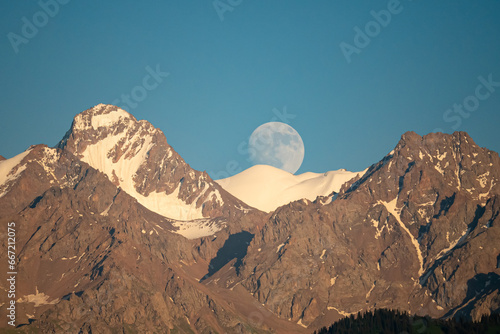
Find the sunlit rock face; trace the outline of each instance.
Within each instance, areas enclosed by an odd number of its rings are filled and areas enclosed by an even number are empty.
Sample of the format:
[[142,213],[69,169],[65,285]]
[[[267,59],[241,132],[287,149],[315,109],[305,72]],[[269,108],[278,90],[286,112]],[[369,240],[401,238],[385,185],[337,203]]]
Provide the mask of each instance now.
[[[165,332],[266,333],[308,333],[337,319],[359,311],[385,307],[438,317],[463,316],[475,319],[498,309],[500,297],[499,198],[500,160],[497,153],[478,147],[466,133],[418,135],[414,133],[404,134],[395,149],[365,171],[351,175],[341,182],[335,177],[349,173],[292,175],[292,188],[285,187],[282,192],[304,192],[304,198],[285,203],[266,213],[233,196],[203,173],[192,170],[168,144],[161,131],[113,106],[99,105],[77,115],[70,130],[56,148],[36,145],[10,159],[0,160],[0,234],[7,236],[7,223],[14,222],[16,227],[16,303],[17,321],[24,329],[44,332]],[[323,187],[327,190],[314,198],[308,191]],[[0,304],[8,303],[7,294],[0,294]],[[0,280],[6,281],[6,272],[1,272]],[[0,308],[0,316],[6,316],[4,308]]]
[[335,200],[325,205],[321,198],[313,202],[301,200],[280,208],[274,212],[269,221],[251,243],[242,273],[244,286],[259,300],[280,316],[314,327],[327,324],[339,317],[378,307],[394,308],[433,316],[464,315],[478,319],[480,314],[488,313],[498,305],[499,271],[497,263],[500,251],[495,240],[500,240],[499,214],[500,210],[500,161],[497,153],[478,147],[466,133],[458,132],[452,135],[432,134],[423,137],[411,132],[403,135],[396,148],[379,162],[373,165],[360,177],[345,184]]

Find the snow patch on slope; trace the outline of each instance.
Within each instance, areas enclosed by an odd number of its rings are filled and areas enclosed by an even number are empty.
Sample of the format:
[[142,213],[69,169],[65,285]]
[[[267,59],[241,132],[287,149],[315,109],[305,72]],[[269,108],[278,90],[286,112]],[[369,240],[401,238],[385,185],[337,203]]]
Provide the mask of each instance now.
[[[181,220],[192,220],[204,218],[202,214],[202,207],[196,208],[196,200],[189,204],[180,199],[179,197],[180,183],[174,192],[168,195],[165,193],[153,192],[146,196],[139,193],[133,187],[133,190],[128,190],[124,188],[125,191],[135,197],[139,203],[148,208],[148,209],[166,217]],[[134,193],[130,192],[134,191]]]
[[329,195],[333,192],[339,192],[342,185],[362,172],[351,172],[344,170],[331,171],[324,173],[315,173],[309,172],[298,175],[294,175],[290,173],[274,167],[265,165],[256,165],[234,176],[215,181],[227,191],[247,204],[263,211],[269,212],[273,211],[278,207],[303,198],[313,201],[319,196],[325,196]]
[[21,166],[17,167],[21,162],[29,153],[32,149],[29,149],[24,152],[17,155],[16,156],[6,160],[0,161],[0,197],[4,196],[6,192],[7,184],[17,179],[20,175],[26,168],[26,165]]
[[438,260],[445,255],[451,250],[455,248],[461,241],[465,239],[466,235],[471,231],[468,229],[466,229],[460,236],[458,239],[453,242],[450,242],[449,239],[449,232],[447,232],[447,236],[446,237],[449,243],[449,246],[446,248],[442,249],[438,255],[436,256],[434,261],[436,261]]
[[121,119],[126,118],[130,118],[129,114],[122,110],[122,109],[118,109],[106,114],[104,114],[94,115],[91,120],[91,126],[96,130],[100,127],[109,127],[114,125],[120,122]]
[[43,291],[41,294],[35,286],[36,292],[35,294],[26,295],[21,298],[17,299],[16,303],[35,303],[34,307],[38,307],[43,305],[47,305],[56,304],[59,300],[57,298],[49,302],[50,296],[44,294]]
[[401,221],[400,212],[396,207],[397,201],[397,197],[390,202],[378,201],[378,204],[384,205],[388,212],[394,216],[402,229],[407,233],[410,238],[412,243],[417,251],[417,256],[420,264],[418,273],[419,277],[423,275],[423,257],[417,240],[411,233],[404,223]]
[[225,224],[217,221],[213,219],[197,219],[199,220],[187,221],[176,221],[171,224],[179,230],[171,231],[178,234],[183,236],[188,239],[194,239],[206,236],[212,235],[219,231],[223,228]]

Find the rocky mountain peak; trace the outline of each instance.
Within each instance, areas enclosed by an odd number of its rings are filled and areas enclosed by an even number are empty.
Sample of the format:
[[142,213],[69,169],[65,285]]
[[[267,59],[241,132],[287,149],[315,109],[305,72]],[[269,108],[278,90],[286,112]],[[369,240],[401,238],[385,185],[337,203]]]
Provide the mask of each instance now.
[[403,134],[402,135],[399,143],[397,144],[399,145],[401,144],[414,142],[418,142],[422,140],[422,136],[419,135],[413,131],[408,131]]
[[[388,193],[387,199],[393,198],[396,193],[400,195],[403,186],[411,187],[417,184],[430,185],[430,179],[439,184],[440,190],[453,193],[453,189],[457,191],[462,190],[468,191],[470,195],[476,199],[484,199],[500,178],[499,172],[497,167],[500,161],[497,153],[478,146],[466,132],[456,132],[452,134],[432,133],[422,137],[413,132],[406,132],[401,138],[395,148],[380,161],[369,168],[365,175],[351,184],[345,185],[343,191],[348,193],[364,185],[378,190],[377,195]],[[410,182],[409,175],[414,175]],[[406,191],[412,191],[409,187]]]
[[419,149],[433,150],[449,148],[456,148],[456,150],[478,150],[480,149],[469,135],[468,133],[460,131],[454,132],[453,134],[435,133],[430,133],[424,136],[421,136],[411,130],[402,135],[400,140],[393,151],[398,152],[409,151],[412,153],[418,153]]
[[477,146],[466,132],[456,132],[452,134],[434,133],[423,136],[407,131],[392,151],[368,169],[363,175],[344,184],[337,198],[330,203],[297,201],[275,211],[269,221],[251,243],[242,270],[244,280],[242,284],[257,298],[282,317],[310,326],[327,323],[337,316],[344,316],[376,307],[396,308],[434,316],[470,315],[470,310],[476,307],[476,319],[485,310],[497,308],[498,294],[491,286],[498,275],[498,247],[491,242],[500,235],[497,223],[500,216],[500,160],[497,153]]
[[96,129],[103,127],[112,127],[119,124],[122,122],[138,121],[133,116],[124,110],[120,108],[110,105],[103,104],[99,104],[91,108],[86,110],[75,116],[74,120],[74,124],[75,128],[80,129],[86,129],[90,127]]
[[[132,115],[122,109],[112,105],[99,104],[94,107],[86,110],[75,116],[71,127],[59,144],[57,146],[60,148],[66,148],[73,153],[78,155],[82,153],[88,145],[107,138],[116,137],[121,134],[130,137],[136,134],[145,137],[151,137],[158,134],[160,138],[164,136],[162,132],[154,127],[152,124],[144,120],[139,121]],[[68,147],[68,140],[73,144]]]

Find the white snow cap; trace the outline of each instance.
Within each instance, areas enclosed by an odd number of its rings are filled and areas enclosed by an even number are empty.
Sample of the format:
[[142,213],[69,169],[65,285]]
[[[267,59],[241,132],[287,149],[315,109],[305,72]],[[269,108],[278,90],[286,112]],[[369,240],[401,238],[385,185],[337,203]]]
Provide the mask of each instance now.
[[270,212],[281,206],[303,198],[313,201],[319,196],[325,196],[329,195],[333,192],[339,192],[342,185],[363,172],[350,172],[343,169],[321,173],[315,173],[309,172],[298,175],[294,175],[290,173],[274,167],[266,165],[256,165],[234,176],[215,181],[227,191],[247,204],[265,212]]
[[103,104],[99,104],[89,109],[87,113],[83,113],[79,114],[75,117],[74,124],[74,130],[84,130],[90,128],[97,130],[101,127],[110,127],[114,126],[118,124],[124,120],[136,120],[133,116],[124,110],[120,108],[110,105]]
[[[175,191],[170,194],[163,192],[152,192],[145,196],[137,191],[134,177],[139,169],[147,162],[148,153],[155,144],[153,138],[156,131],[160,131],[145,121],[138,121],[130,114],[124,110],[111,105],[100,104],[76,116],[72,129],[77,132],[84,132],[92,129],[97,130],[106,128],[112,131],[98,131],[101,138],[94,144],[88,145],[83,152],[79,152],[83,161],[107,175],[109,179],[115,182],[127,193],[148,209],[166,217],[178,220],[190,220],[204,218],[201,206],[197,206],[196,200],[189,204],[179,198],[180,183]],[[123,153],[116,162],[109,154],[119,148]],[[137,124],[141,127],[136,131],[128,131]],[[128,125],[120,128],[121,124]]]

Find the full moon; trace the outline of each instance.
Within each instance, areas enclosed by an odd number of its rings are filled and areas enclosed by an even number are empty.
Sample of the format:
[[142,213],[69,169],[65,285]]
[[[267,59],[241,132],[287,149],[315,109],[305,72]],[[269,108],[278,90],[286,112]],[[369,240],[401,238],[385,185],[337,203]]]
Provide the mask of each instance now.
[[270,122],[262,125],[255,129],[251,135],[249,141],[249,146],[250,160],[255,164],[263,164],[270,165],[289,172],[293,174],[299,169],[303,161],[305,149],[302,139],[298,132],[293,128],[287,124],[279,122]]

